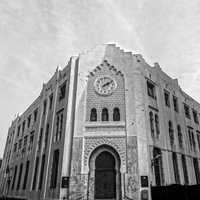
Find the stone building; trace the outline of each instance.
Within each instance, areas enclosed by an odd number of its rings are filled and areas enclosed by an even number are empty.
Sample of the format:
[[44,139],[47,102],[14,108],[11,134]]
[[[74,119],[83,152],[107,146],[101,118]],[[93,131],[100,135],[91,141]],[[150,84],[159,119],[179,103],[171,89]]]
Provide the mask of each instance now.
[[2,159],[0,159],[0,168],[1,170],[2,160]]
[[183,91],[178,84],[177,79],[173,79],[163,72],[158,64],[151,66],[147,64],[141,55],[126,52],[112,44],[99,46],[92,50],[71,58],[63,70],[57,70],[50,80],[44,85],[38,98],[29,106],[25,112],[13,120],[8,132],[7,140],[0,175],[0,194],[5,196],[26,199],[71,199],[75,200],[79,198],[91,200],[98,199],[113,199],[117,200],[126,199],[130,200],[151,199],[151,186],[163,186],[173,184],[191,185],[200,183],[199,161],[200,157],[200,128],[199,121],[200,105]]

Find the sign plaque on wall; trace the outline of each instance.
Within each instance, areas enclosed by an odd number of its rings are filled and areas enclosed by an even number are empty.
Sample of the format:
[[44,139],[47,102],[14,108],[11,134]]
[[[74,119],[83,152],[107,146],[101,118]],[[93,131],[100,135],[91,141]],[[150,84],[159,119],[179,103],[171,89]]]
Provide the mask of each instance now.
[[148,187],[148,176],[141,176],[141,187]]
[[62,176],[62,186],[61,184],[62,188],[69,188],[69,177],[64,176],[63,178]]

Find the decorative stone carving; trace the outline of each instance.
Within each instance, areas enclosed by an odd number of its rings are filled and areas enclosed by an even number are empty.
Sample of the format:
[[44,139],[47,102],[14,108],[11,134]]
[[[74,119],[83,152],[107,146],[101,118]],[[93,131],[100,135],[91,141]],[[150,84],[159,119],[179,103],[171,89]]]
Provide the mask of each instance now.
[[88,178],[87,180],[88,175],[84,174],[80,174],[82,175],[72,176],[70,178],[70,182],[69,199],[72,200],[79,199],[86,200],[87,198],[87,182]]
[[126,159],[126,142],[125,137],[109,137],[103,136],[105,137],[89,137],[85,138],[85,142],[84,157],[84,166],[87,166],[89,158],[94,149],[95,149],[99,146],[104,145],[108,145],[112,147],[118,152],[121,159],[122,164],[125,165]]
[[135,136],[129,136],[127,139],[127,174],[125,174],[125,199],[137,200],[138,198],[139,190],[139,186],[138,167],[138,161],[137,142],[137,137]]
[[80,174],[81,172],[81,159],[82,155],[81,157],[82,153],[82,143],[83,139],[81,138],[74,138],[73,145],[73,154],[72,159],[71,172],[72,176],[75,175]]
[[138,199],[138,189],[139,189],[138,187],[139,185],[137,177],[133,175],[127,174],[125,174],[125,197],[129,199],[136,200]]
[[138,174],[138,159],[137,144],[137,140],[136,136],[129,136],[127,139],[127,165],[128,173],[133,174]]

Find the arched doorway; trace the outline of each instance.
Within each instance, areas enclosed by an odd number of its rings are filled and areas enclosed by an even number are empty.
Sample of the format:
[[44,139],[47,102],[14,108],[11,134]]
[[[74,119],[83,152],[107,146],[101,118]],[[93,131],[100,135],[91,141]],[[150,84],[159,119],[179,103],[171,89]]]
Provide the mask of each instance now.
[[115,199],[116,197],[116,174],[115,163],[115,159],[112,154],[106,151],[104,151],[98,155],[95,161],[95,199]]
[[91,154],[90,156],[89,163],[89,182],[88,193],[89,199],[96,200],[105,200],[103,199],[111,200],[109,199],[116,200],[120,200],[122,191],[121,186],[121,161],[120,157],[118,153],[114,148],[110,146],[105,144],[105,145],[98,146]]

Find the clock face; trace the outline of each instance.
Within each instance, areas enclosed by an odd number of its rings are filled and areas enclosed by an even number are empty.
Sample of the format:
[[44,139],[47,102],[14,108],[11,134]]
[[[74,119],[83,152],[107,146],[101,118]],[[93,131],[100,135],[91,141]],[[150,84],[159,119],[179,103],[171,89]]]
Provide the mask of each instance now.
[[98,94],[106,96],[109,95],[111,95],[116,88],[117,86],[117,84],[115,80],[109,76],[103,76],[99,77],[95,80],[94,85],[95,90]]

